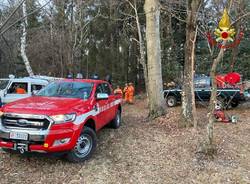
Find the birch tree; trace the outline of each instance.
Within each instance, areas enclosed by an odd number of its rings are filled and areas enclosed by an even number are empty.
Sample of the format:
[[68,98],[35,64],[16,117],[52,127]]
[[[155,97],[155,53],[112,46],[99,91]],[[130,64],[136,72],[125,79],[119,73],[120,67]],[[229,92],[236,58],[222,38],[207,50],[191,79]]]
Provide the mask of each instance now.
[[29,75],[29,76],[33,76],[34,74],[29,61],[26,53],[27,41],[26,43],[27,32],[27,28],[26,30],[28,23],[27,11],[26,6],[26,1],[24,1],[22,5],[22,11],[24,19],[24,20],[21,24],[22,31],[21,40],[21,56],[25,65],[27,71]]
[[139,54],[140,52],[139,58],[139,62],[142,66],[143,68],[143,72],[145,84],[146,91],[148,94],[148,75],[146,59],[145,42],[143,38],[143,34],[142,33],[140,19],[138,14],[137,1],[138,0],[134,0],[133,3],[128,0],[125,1],[128,2],[130,6],[133,10],[134,11],[134,15],[129,15],[135,19],[138,36],[138,39],[132,38],[138,43],[139,49]]
[[162,70],[161,65],[161,57],[160,34],[160,5],[159,0],[145,0],[144,8],[146,16],[146,32],[147,52],[147,56],[148,82],[148,86],[149,108],[149,117],[154,118],[162,115],[165,114],[165,102],[163,96]]

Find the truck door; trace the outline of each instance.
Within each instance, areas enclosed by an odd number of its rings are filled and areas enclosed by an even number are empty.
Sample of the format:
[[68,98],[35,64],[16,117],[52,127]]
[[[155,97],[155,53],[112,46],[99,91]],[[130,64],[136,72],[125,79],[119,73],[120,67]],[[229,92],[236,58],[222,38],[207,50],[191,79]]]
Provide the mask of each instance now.
[[108,83],[104,83],[102,84],[103,86],[104,93],[107,93],[109,96],[107,106],[107,120],[108,122],[112,120],[113,119],[114,119],[116,111],[114,104],[115,98],[115,97],[111,89],[109,84]]
[[[107,118],[108,114],[106,108],[107,110],[108,99],[105,99],[101,100],[96,100],[96,108],[98,112],[99,110],[99,112],[96,117],[97,118],[96,127],[98,129],[99,129],[106,125],[107,121]],[[104,93],[103,86],[102,84],[98,84],[96,88],[95,94],[95,98],[96,97],[98,93]]]
[[2,100],[3,104],[8,103],[24,98],[31,96],[29,92],[30,91],[29,89],[30,87],[27,82],[12,82],[8,87]]

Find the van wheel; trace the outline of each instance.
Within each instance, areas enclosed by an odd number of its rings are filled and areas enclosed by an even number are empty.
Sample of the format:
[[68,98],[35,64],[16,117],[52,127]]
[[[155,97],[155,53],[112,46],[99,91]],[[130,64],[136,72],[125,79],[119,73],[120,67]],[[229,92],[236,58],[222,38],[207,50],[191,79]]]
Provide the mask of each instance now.
[[118,129],[120,127],[122,119],[121,116],[121,112],[122,111],[118,110],[117,111],[115,118],[111,121],[109,125],[111,128]]
[[77,141],[75,146],[67,155],[67,159],[72,162],[82,162],[86,160],[91,157],[92,154],[96,147],[97,138],[94,130],[88,127],[84,127],[84,129],[80,135]]
[[166,102],[168,106],[168,107],[172,107],[176,106],[177,102],[176,97],[172,96],[168,96],[166,100]]

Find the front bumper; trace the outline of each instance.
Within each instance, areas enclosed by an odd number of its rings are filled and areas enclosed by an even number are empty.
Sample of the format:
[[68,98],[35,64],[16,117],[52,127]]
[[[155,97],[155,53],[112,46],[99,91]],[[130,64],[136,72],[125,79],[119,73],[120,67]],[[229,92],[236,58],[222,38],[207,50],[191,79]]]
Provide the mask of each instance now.
[[[81,127],[70,122],[68,123],[60,124],[56,125],[52,125],[49,130],[39,131],[8,129],[4,128],[1,124],[0,129],[0,147],[10,149],[15,149],[15,145],[20,143],[25,144],[28,146],[28,151],[33,152],[57,152],[68,151],[74,148],[74,147],[79,136],[81,131]],[[10,139],[10,132],[17,132],[28,133],[28,140],[18,140]],[[68,137],[69,141],[65,143],[55,145],[55,142],[63,139],[67,139]]]

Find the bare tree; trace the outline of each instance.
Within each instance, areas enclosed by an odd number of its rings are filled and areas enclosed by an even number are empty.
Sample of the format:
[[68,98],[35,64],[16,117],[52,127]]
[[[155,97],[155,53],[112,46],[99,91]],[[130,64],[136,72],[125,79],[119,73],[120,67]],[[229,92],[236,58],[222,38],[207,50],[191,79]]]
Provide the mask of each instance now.
[[187,8],[186,29],[186,36],[185,55],[184,74],[183,78],[184,80],[183,84],[182,97],[182,119],[181,123],[183,123],[185,127],[186,126],[192,126],[197,127],[196,110],[195,104],[194,85],[193,81],[194,77],[194,73],[195,53],[195,48],[197,32],[197,23],[198,11],[200,6],[201,0],[187,0]]
[[22,5],[22,9],[23,15],[25,18],[21,25],[22,30],[21,41],[21,56],[25,65],[27,71],[29,75],[29,76],[33,76],[34,74],[32,69],[30,63],[26,54],[26,48],[27,44],[26,42],[27,32],[26,28],[28,24],[27,16],[26,1],[24,1]]
[[160,7],[159,0],[145,0],[144,8],[146,16],[146,30],[147,50],[147,54],[148,62],[147,64],[149,80],[148,81],[148,85],[149,107],[149,117],[154,118],[162,115],[165,114],[165,102],[163,96],[162,70],[161,65],[161,57],[160,34]]
[[[218,65],[222,60],[226,49],[225,45],[227,44],[227,40],[225,40],[221,45],[218,55],[213,60],[212,67],[210,73],[210,75],[212,83],[212,88],[210,102],[209,102],[208,121],[209,121],[207,127],[207,135],[205,143],[202,148],[203,149],[202,151],[208,154],[213,154],[215,150],[214,143],[213,145],[214,129],[214,125],[215,119],[214,114],[215,106],[217,102],[217,91],[216,74],[216,70]],[[244,18],[250,15],[249,13],[247,13],[237,18],[229,27],[230,28],[239,21]],[[228,4],[229,13],[233,2],[233,1],[230,1],[229,6]]]
[[145,43],[144,41],[142,32],[141,27],[139,15],[138,16],[137,0],[133,0],[135,1],[133,3],[128,0],[126,0],[129,4],[133,10],[134,11],[134,15],[129,15],[131,16],[135,19],[138,36],[138,39],[133,38],[133,40],[134,40],[138,43],[139,47],[140,54],[139,58],[139,62],[142,66],[143,68],[143,72],[145,83],[146,92],[148,93],[148,75],[146,59]]

